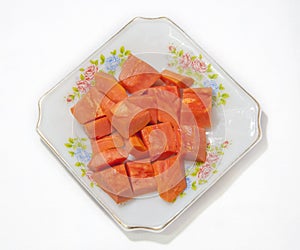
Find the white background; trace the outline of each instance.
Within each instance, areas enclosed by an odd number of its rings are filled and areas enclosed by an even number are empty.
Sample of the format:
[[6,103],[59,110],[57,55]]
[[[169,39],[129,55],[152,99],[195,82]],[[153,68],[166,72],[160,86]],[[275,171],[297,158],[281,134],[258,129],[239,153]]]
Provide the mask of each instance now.
[[[77,1],[72,0],[33,1],[10,0],[1,2],[0,29],[0,129],[1,133],[0,154],[1,171],[0,176],[0,249],[73,249],[207,249],[300,249],[299,235],[300,231],[300,203],[299,124],[300,64],[300,2],[296,0],[250,1],[178,0],[168,1],[159,0],[143,1]],[[37,102],[40,96],[60,80],[76,66],[135,16],[167,16],[178,24],[259,101],[263,109],[262,124],[264,137],[261,142],[193,206],[163,233],[157,234],[138,232],[125,234],[79,186],[56,159],[40,141],[35,131],[38,114]]]

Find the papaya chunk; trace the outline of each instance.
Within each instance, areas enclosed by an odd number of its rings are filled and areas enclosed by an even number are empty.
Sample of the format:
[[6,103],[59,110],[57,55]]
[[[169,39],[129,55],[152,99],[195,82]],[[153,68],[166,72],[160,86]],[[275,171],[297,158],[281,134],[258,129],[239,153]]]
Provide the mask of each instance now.
[[175,134],[173,128],[169,122],[165,122],[167,123],[162,123],[148,126],[141,130],[141,132],[142,138],[145,144],[149,151],[151,161],[158,159],[162,159],[166,158],[175,153],[176,153],[177,147],[176,135]]
[[93,121],[88,123],[84,125],[84,128],[86,133],[90,139],[99,139],[107,135],[111,134],[114,130],[114,129],[111,125],[111,124],[108,118],[106,116]]
[[152,163],[153,168],[154,172],[156,178],[158,191],[161,198],[168,202],[173,202],[179,194],[183,192],[186,187],[185,172],[182,163],[182,161],[178,155],[176,155],[164,160],[159,160]]
[[129,137],[129,139],[125,144],[127,145],[125,146],[129,154],[130,154],[136,158],[134,159],[141,159],[149,156],[148,148],[145,145],[141,137],[140,133],[137,133]]
[[[212,124],[211,123],[212,98],[212,89],[210,88],[195,88],[191,89],[184,89],[183,92],[183,96],[182,103],[183,105],[187,105],[191,112],[192,112],[195,119],[199,127],[206,128],[211,128]],[[191,113],[186,111],[187,110],[181,110],[181,123],[184,124],[188,123],[189,125],[191,118]]]
[[171,85],[176,86],[179,88],[185,88],[189,87],[194,83],[194,79],[190,77],[179,74],[176,73],[169,70],[163,70],[161,73],[161,78],[166,84],[167,85]]
[[127,96],[126,90],[124,89],[112,75],[102,72],[97,72],[95,75],[95,88],[100,92],[104,94],[114,102],[118,102],[126,98]]
[[124,140],[117,132],[111,135],[107,136],[106,136],[98,140],[91,140],[92,151],[94,154],[110,149],[123,147],[124,145]]
[[153,87],[153,88],[162,90],[167,91],[171,93],[172,93],[178,97],[180,97],[180,92],[178,87],[176,86],[171,86],[165,85],[167,86],[157,86]]
[[153,87],[158,86],[163,86],[166,84],[160,79],[159,79],[152,85]]
[[122,163],[127,159],[128,155],[127,151],[121,148],[115,149],[117,148],[113,148],[102,152],[99,152],[93,155],[92,158],[88,164],[89,169],[95,172],[100,171],[108,167],[116,165]]
[[[175,124],[179,124],[179,117],[181,104],[181,100],[178,96],[178,88],[174,86],[168,86],[168,88],[164,88],[167,86],[163,86],[161,87],[149,88],[146,94],[155,98],[157,107],[157,118],[159,122],[166,122],[170,121]],[[167,116],[164,115],[167,114]]]
[[185,159],[187,160],[205,162],[206,160],[206,135],[205,130],[204,128],[200,128],[196,125],[197,126],[182,125],[181,128],[182,137],[183,149],[183,154]]
[[81,124],[85,124],[98,118],[105,116],[100,106],[101,101],[104,95],[95,89],[97,88],[91,87],[89,91],[71,108],[71,111],[76,120]]
[[133,93],[139,90],[148,88],[154,84],[160,77],[160,73],[147,63],[140,59],[132,55],[130,55],[124,63],[122,67],[121,74],[120,72],[119,79],[121,84],[129,93]]
[[104,190],[117,204],[122,203],[129,200],[133,197],[133,195],[130,183],[127,174],[126,169],[124,164],[120,164],[113,167],[110,167],[102,171],[93,173],[92,178],[97,184],[100,188]]
[[149,123],[152,124],[156,124],[158,120],[158,116],[156,99],[155,97],[147,94],[140,95],[136,94],[134,94],[129,97],[128,96],[128,101],[143,109],[144,110],[148,110],[150,114],[150,119]]
[[111,122],[113,127],[125,138],[128,138],[136,133],[146,126],[150,121],[151,119],[150,114],[148,110],[144,110],[132,103],[131,103],[127,100],[120,102],[114,106],[111,110],[112,114],[113,114]]
[[154,172],[151,164],[149,160],[141,160],[143,161],[135,162],[136,161],[128,162],[126,164],[126,168],[131,182],[134,195],[136,196],[156,191],[157,187],[156,181],[154,177]]

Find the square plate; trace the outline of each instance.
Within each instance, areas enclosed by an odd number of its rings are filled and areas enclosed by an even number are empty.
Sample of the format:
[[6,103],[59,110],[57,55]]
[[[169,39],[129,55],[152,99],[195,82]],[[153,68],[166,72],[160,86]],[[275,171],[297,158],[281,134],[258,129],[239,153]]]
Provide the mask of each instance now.
[[[261,111],[258,102],[224,71],[215,61],[172,21],[165,17],[155,18],[145,18],[137,17],[132,20],[107,42],[83,62],[72,72],[42,97],[39,102],[39,119],[37,125],[37,131],[41,138],[61,161],[67,169],[74,177],[123,229],[130,230],[138,229],[142,230],[159,231],[163,230],[192,204],[221,177],[244,155],[257,144],[261,137],[260,120]],[[86,166],[91,157],[91,149],[86,135],[82,128],[72,116],[70,109],[84,94],[93,83],[93,78],[96,71],[102,70],[118,77],[120,66],[130,53],[144,60],[154,67],[159,71],[167,69],[190,76],[195,79],[194,87],[211,87],[213,91],[212,129],[207,131],[207,162],[201,163],[185,162],[187,188],[172,204],[164,201],[156,194],[136,198],[122,205],[118,205],[90,179],[91,173]]]

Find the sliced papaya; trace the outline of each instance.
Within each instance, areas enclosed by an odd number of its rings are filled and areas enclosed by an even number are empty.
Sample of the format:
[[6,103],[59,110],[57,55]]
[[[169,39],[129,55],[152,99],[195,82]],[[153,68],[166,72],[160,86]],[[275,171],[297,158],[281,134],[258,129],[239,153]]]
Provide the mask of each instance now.
[[168,202],[173,202],[179,194],[183,192],[186,187],[185,173],[181,158],[177,155],[176,155],[163,160],[158,160],[152,163],[153,168],[154,172],[156,178],[158,191],[161,198]]
[[125,138],[128,138],[136,133],[146,126],[150,121],[151,119],[150,114],[148,110],[144,110],[136,105],[132,103],[131,103],[127,100],[123,100],[125,101],[120,102],[114,106],[111,110],[112,114],[113,114],[111,122],[113,127]]
[[99,92],[96,88],[92,87],[91,87],[89,91],[71,108],[71,111],[73,115],[80,124],[84,124],[104,116],[104,114],[101,109],[100,104],[103,97],[103,94]]
[[182,125],[181,128],[183,151],[184,158],[187,160],[205,162],[206,160],[206,132],[204,128],[200,128],[196,125],[192,126],[186,125]]
[[152,124],[156,124],[158,120],[158,116],[156,99],[155,97],[146,93],[144,93],[141,95],[140,93],[136,94],[137,92],[135,93],[129,97],[128,96],[128,101],[143,109],[144,110],[148,110],[150,114],[150,119],[149,123]]
[[99,152],[93,155],[92,158],[88,164],[89,169],[95,172],[100,171],[111,166],[117,165],[122,163],[127,159],[128,155],[127,151],[121,148],[115,149],[117,148],[113,148],[113,149],[106,150],[102,152]]
[[94,154],[110,149],[123,147],[124,145],[124,139],[116,132],[111,135],[106,136],[98,140],[91,140],[92,151],[93,153]]
[[[212,124],[211,121],[212,99],[212,89],[210,88],[194,88],[192,89],[184,89],[183,92],[183,96],[182,103],[183,105],[187,105],[190,110],[194,116],[199,127],[207,128],[211,128]],[[190,118],[191,112],[182,110],[181,113],[181,117],[180,119],[182,124],[186,124],[186,121],[189,125],[190,121],[191,117]]]
[[177,152],[177,145],[176,136],[170,122],[165,122],[167,123],[162,123],[148,126],[141,130],[142,139],[149,151],[151,161],[158,159],[164,159]]
[[124,164],[120,164],[113,167],[110,167],[102,171],[96,172],[92,175],[92,179],[96,182],[99,187],[104,190],[107,194],[111,196],[111,197],[117,204],[122,203],[129,200],[133,197],[133,195],[130,183],[127,174],[126,169]]
[[166,84],[160,79],[159,79],[151,86],[155,87],[153,86],[163,86]]
[[169,70],[163,70],[161,73],[161,78],[166,84],[167,85],[171,85],[176,86],[179,88],[187,88],[191,86],[194,82],[194,79],[190,77],[180,74],[174,72]]
[[106,116],[93,121],[92,121],[84,125],[84,128],[86,133],[90,139],[99,139],[107,135],[111,134],[114,130],[114,128],[112,127],[110,122],[108,118]]
[[157,190],[157,186],[156,181],[154,177],[154,172],[151,164],[149,160],[144,160],[140,161],[136,161],[128,162],[126,163],[126,167],[128,174],[130,178],[129,178],[132,185],[133,192],[135,196],[144,194],[156,191]]
[[100,92],[104,94],[114,102],[118,102],[126,98],[127,96],[126,90],[123,88],[113,76],[104,72],[97,72],[95,75],[95,88]]
[[144,61],[132,55],[130,55],[124,63],[122,67],[122,69],[120,73],[119,78],[121,84],[129,93],[133,93],[142,89],[144,89],[148,88],[154,84],[160,77],[160,75],[158,71],[154,69],[154,68]]
[[130,136],[128,140],[125,140],[125,147],[128,153],[134,157],[136,159],[142,159],[148,157],[149,157],[149,152],[143,141],[142,141],[140,133],[133,134],[135,135]]
[[[166,89],[167,86],[163,86],[159,87],[151,88],[148,89],[146,94],[155,98],[157,107],[157,115],[158,121],[162,122],[166,122],[170,121],[173,123],[179,123],[179,117],[181,104],[181,100],[178,96],[178,88],[174,86],[169,86]],[[167,114],[167,116],[164,115]]]
[[156,86],[152,88],[154,88],[170,92],[171,93],[172,93],[178,97],[180,97],[180,92],[178,87],[176,86],[172,86],[166,85],[164,86]]

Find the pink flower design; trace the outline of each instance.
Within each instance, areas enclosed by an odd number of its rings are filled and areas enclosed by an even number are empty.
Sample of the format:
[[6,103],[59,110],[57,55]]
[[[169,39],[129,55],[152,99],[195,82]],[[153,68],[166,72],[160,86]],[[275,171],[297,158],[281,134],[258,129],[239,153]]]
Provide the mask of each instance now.
[[93,172],[89,170],[87,171],[86,172],[86,176],[92,181],[94,180],[92,178]]
[[68,97],[66,99],[67,102],[72,102],[73,100],[72,95],[68,95]]
[[222,144],[223,148],[227,148],[229,144],[229,141],[226,141]]
[[192,66],[195,71],[202,73],[206,72],[207,68],[206,64],[204,63],[206,62],[204,62],[199,59],[195,59],[192,63]]
[[90,65],[85,71],[84,73],[85,79],[85,80],[89,81],[95,78],[94,77],[94,76],[97,71],[98,71],[98,67],[94,65]]
[[184,69],[188,68],[190,67],[192,63],[191,58],[189,54],[185,53],[186,54],[183,54],[181,58],[180,57],[179,62]]
[[168,48],[170,52],[172,52],[176,51],[176,47],[172,45],[171,44]]
[[199,179],[203,180],[207,179],[207,178],[211,172],[212,170],[211,166],[208,164],[206,164],[202,166],[199,171],[198,176]]
[[219,157],[217,154],[212,153],[208,153],[207,157],[207,161],[209,164],[214,163],[218,161]]
[[80,92],[84,94],[85,93],[89,90],[91,83],[90,85],[89,81],[85,80],[81,80],[76,83],[79,91]]

